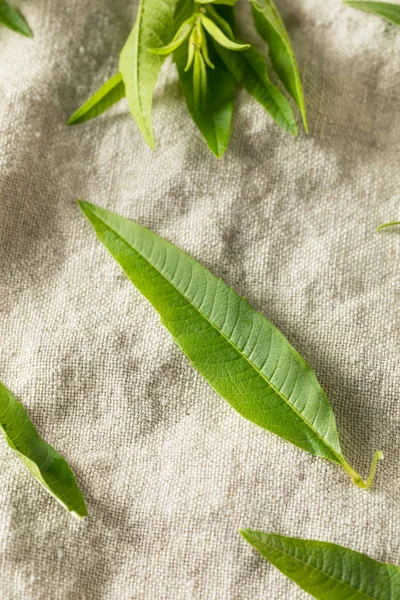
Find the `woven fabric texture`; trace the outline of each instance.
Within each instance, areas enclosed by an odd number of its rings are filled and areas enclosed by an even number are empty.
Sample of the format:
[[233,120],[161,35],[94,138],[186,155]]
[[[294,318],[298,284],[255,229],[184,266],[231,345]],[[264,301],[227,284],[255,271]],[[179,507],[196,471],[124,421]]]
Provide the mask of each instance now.
[[[222,161],[213,158],[185,109],[174,66],[167,61],[155,93],[154,113],[157,153],[145,146],[124,100],[96,121],[68,129],[65,120],[117,69],[118,55],[131,27],[137,6],[124,0],[28,0],[19,3],[35,34],[33,41],[0,28],[0,379],[20,398],[43,437],[68,458],[87,500],[90,517],[78,523],[43,490],[0,438],[0,597],[4,600],[251,600],[304,600],[309,597],[257,554],[236,533],[240,527],[335,542],[366,553],[379,560],[400,564],[399,448],[400,436],[399,231],[375,232],[379,224],[399,217],[400,37],[398,29],[342,5],[339,0],[279,0],[302,72],[311,134],[288,137],[244,91],[238,94],[231,145]],[[365,475],[375,449],[385,453],[372,491],[358,490],[340,467],[313,457],[239,417],[190,366],[161,325],[158,316],[100,244],[75,203],[80,197],[138,221],[182,248],[234,288],[279,327],[313,367],[334,408],[345,456]],[[240,21],[244,37],[255,39],[248,6],[242,5]]]

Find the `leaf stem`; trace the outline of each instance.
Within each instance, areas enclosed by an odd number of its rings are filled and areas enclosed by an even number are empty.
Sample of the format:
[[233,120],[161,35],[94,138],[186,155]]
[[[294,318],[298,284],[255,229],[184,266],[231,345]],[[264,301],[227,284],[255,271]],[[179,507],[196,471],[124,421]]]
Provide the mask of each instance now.
[[378,232],[384,228],[393,226],[400,225],[400,221],[395,221],[391,222],[385,223],[379,226],[376,231]]
[[366,481],[347,463],[347,461],[342,462],[342,465],[352,480],[355,485],[362,489],[366,489],[370,488],[373,482],[375,475],[378,461],[384,458],[383,451],[378,451],[374,454],[370,470],[369,475]]

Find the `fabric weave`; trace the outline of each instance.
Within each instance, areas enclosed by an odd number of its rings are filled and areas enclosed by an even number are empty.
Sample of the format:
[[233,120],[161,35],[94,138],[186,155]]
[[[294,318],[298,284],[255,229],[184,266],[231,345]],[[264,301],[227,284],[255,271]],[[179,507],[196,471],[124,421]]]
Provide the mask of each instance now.
[[[280,0],[278,4],[289,30],[302,73],[311,134],[293,138],[282,132],[246,93],[239,92],[231,144],[223,160],[214,159],[186,112],[173,64],[165,63],[153,102],[157,153],[146,147],[123,101],[97,120],[68,129],[67,118],[117,69],[118,54],[130,30],[136,6],[123,0],[22,1],[21,7],[36,36],[32,41],[0,28],[0,380],[18,396],[43,437],[69,460],[87,500],[90,517],[81,523],[66,513],[37,483],[5,444],[0,442],[0,597],[4,600],[189,600],[305,599],[309,597],[248,547],[236,531],[241,527],[339,543],[384,561],[400,564],[399,448],[400,436],[399,231],[374,232],[379,223],[399,218],[400,31],[380,20],[343,6],[339,0]],[[226,281],[278,326],[313,367],[335,410],[343,451],[352,465],[366,475],[374,450],[385,451],[372,491],[358,490],[339,467],[311,456],[244,420],[216,395],[175,346],[150,305],[141,297],[97,240],[75,204],[80,197],[134,219],[181,247]],[[244,39],[255,39],[248,6],[242,6],[240,20]]]

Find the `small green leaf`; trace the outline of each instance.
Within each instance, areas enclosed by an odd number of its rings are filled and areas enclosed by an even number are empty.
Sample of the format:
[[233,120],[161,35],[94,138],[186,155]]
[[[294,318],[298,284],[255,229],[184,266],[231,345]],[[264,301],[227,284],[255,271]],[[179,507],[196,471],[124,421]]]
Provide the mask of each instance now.
[[196,15],[193,15],[181,25],[173,39],[170,43],[165,46],[158,48],[154,48],[150,49],[150,53],[161,55],[167,55],[173,52],[187,39],[191,32],[193,28],[196,19]]
[[285,26],[273,1],[274,0],[251,0],[254,20],[257,30],[260,35],[268,45],[270,58],[274,68],[287,90],[296,103],[301,113],[305,130],[308,132],[305,104],[301,81],[296,59]]
[[218,158],[222,157],[228,145],[231,131],[233,110],[236,87],[236,81],[216,54],[211,56],[216,69],[208,73],[207,88],[208,92],[206,100],[199,112],[195,107],[193,92],[193,82],[191,73],[187,73],[185,66],[188,60],[188,50],[182,46],[174,54],[174,59],[176,63],[187,106],[193,120],[203,135],[210,149]]
[[79,124],[94,118],[105,112],[107,110],[113,105],[125,97],[125,86],[120,73],[117,73],[102,86],[89,100],[72,115],[68,121],[67,125],[74,125]]
[[201,111],[205,104],[207,96],[207,75],[206,64],[200,51],[196,48],[194,56],[193,77],[194,100],[195,110],[199,112]]
[[167,45],[176,30],[187,17],[183,17],[181,22],[177,16],[182,6],[181,0],[140,0],[136,20],[132,31],[120,54],[119,69],[125,84],[126,93],[130,110],[145,140],[151,148],[155,150],[155,144],[152,121],[152,107],[153,93],[163,61],[165,57],[153,54],[149,50],[160,45]]
[[221,5],[225,5],[233,7],[236,4],[237,0],[195,0],[197,3],[205,5],[211,4]]
[[285,575],[318,600],[367,600],[395,600],[400,598],[400,567],[376,561],[363,554],[335,544],[311,540],[305,540],[245,529],[240,531],[245,540],[257,550]]
[[356,0],[345,0],[344,3],[353,8],[355,8],[364,12],[370,13],[383,18],[396,25],[400,25],[400,5],[391,3],[379,2]]
[[381,225],[377,228],[377,231],[379,231],[385,228],[389,227],[396,226],[400,225],[400,221],[395,221],[391,222],[385,223]]
[[23,16],[20,11],[14,8],[5,0],[0,0],[0,24],[1,24],[16,32],[17,32],[27,37],[33,37],[33,33],[28,24]]
[[3,432],[7,442],[40,483],[68,510],[74,513],[79,517],[87,517],[87,511],[84,499],[73,474],[65,459],[52,447],[42,440],[26,413],[22,405],[8,389],[0,383],[0,428]]
[[364,482],[346,461],[341,450],[333,411],[311,368],[272,324],[219,279],[185,253],[142,226],[94,205],[80,201],[79,206],[92,224],[99,238],[123,269],[128,277],[160,314],[162,322],[191,362],[217,392],[231,404],[233,408],[250,421],[276,434],[313,455],[328,459],[342,466],[357,486],[365,488],[371,485],[377,461],[383,454],[376,453],[368,480]]
[[252,48],[243,52],[231,52],[215,43],[216,50],[228,69],[236,79],[265,109],[282,129],[293,135],[297,135],[298,131],[297,125],[290,105],[288,101],[279,89],[272,84],[268,76],[267,67],[263,57],[258,51]]
[[250,48],[249,44],[238,43],[229,39],[217,25],[209,18],[202,14],[200,18],[201,18],[201,22],[204,28],[215,41],[216,43],[229,50],[234,51],[242,51]]

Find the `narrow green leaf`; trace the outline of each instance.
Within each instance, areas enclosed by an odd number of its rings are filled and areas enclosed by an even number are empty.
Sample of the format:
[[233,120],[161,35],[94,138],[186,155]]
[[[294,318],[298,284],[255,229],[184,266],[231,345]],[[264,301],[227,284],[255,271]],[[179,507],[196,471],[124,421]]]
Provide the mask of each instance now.
[[152,105],[153,93],[163,61],[165,57],[150,53],[150,49],[162,45],[166,46],[185,17],[180,23],[177,15],[181,8],[181,0],[140,0],[137,17],[132,31],[120,55],[119,70],[125,83],[126,93],[130,110],[145,140],[151,148],[155,150],[155,144],[152,121]]
[[270,58],[274,68],[287,90],[296,103],[301,113],[305,130],[308,132],[308,128],[304,98],[301,80],[296,59],[285,26],[273,1],[274,0],[251,0],[254,21],[258,32],[268,45]]
[[207,74],[206,65],[201,53],[199,50],[196,50],[194,55],[193,78],[194,100],[195,108],[198,112],[202,110],[205,104],[207,96]]
[[66,509],[74,513],[79,517],[87,517],[87,511],[84,499],[73,474],[65,459],[52,447],[42,440],[26,413],[22,405],[8,389],[0,383],[0,428],[3,432],[9,445],[37,479]]
[[391,3],[379,2],[356,0],[345,0],[344,3],[353,8],[369,13],[379,16],[387,20],[396,25],[400,25],[400,5]]
[[207,4],[225,5],[233,7],[236,4],[237,0],[196,0],[197,3],[202,4]]
[[400,598],[400,568],[390,564],[385,564],[374,560],[363,554],[335,544],[311,540],[300,539],[244,529],[240,531],[245,540],[256,549],[269,561],[283,573],[307,592],[319,600],[395,600]]
[[151,53],[161,55],[167,55],[173,52],[187,39],[191,32],[193,28],[196,19],[196,15],[194,15],[184,22],[178,30],[176,34],[170,43],[165,46],[151,49],[150,50]]
[[389,227],[396,226],[400,225],[400,221],[395,221],[391,222],[385,223],[381,225],[377,228],[377,231],[379,231],[385,228]]
[[14,8],[5,0],[0,0],[0,24],[1,24],[16,32],[17,32],[27,37],[33,37],[33,33],[24,17],[20,12],[20,11]]
[[214,389],[234,407],[242,416],[316,456],[328,459],[342,466],[358,486],[364,488],[371,484],[377,461],[381,453],[376,454],[369,479],[365,483],[346,461],[341,451],[333,411],[311,368],[275,327],[230,288],[182,251],[150,231],[131,221],[94,205],[82,201],[78,204],[93,226],[99,238],[123,269],[128,277],[160,314],[161,320],[185,354]]
[[233,109],[236,87],[236,81],[216,54],[211,56],[215,69],[208,72],[206,101],[199,111],[195,108],[193,89],[193,82],[191,74],[186,71],[185,66],[188,61],[188,49],[182,46],[174,54],[174,59],[176,63],[187,106],[193,120],[203,135],[210,149],[218,158],[222,157],[228,145],[231,133]]
[[201,15],[201,22],[204,28],[215,41],[218,44],[227,49],[233,51],[242,51],[250,48],[249,44],[238,43],[229,39],[217,25],[210,19],[204,15]]
[[290,104],[283,94],[271,82],[268,76],[267,67],[263,57],[258,51],[253,48],[240,53],[227,50],[216,43],[215,45],[216,50],[228,69],[236,79],[265,109],[282,129],[293,135],[297,135],[298,129]]
[[67,125],[74,125],[82,123],[98,116],[125,97],[125,86],[120,73],[117,73],[102,86],[89,100],[72,115],[68,121]]

